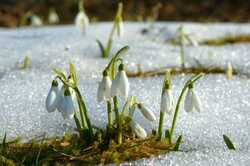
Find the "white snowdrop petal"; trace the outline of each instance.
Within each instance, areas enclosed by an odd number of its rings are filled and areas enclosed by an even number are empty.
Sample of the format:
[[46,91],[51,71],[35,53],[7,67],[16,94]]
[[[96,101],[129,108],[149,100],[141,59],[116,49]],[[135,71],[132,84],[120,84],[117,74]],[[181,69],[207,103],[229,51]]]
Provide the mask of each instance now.
[[186,112],[191,112],[193,110],[194,106],[193,101],[193,96],[192,98],[193,94],[192,91],[189,89],[185,98],[184,104],[184,108]]
[[196,93],[194,89],[192,89],[192,95],[193,93],[192,98],[193,98],[192,101],[193,99],[193,104],[196,110],[199,112],[201,111],[201,102],[199,97]]
[[131,128],[134,133],[138,138],[145,139],[147,136],[147,134],[145,130],[136,122],[132,120],[131,120],[130,124]]
[[120,71],[120,76],[119,85],[119,89],[121,97],[125,100],[128,98],[129,90],[129,82],[126,74],[125,71],[121,70],[123,71]]
[[52,112],[56,110],[58,98],[57,93],[58,93],[57,90],[58,92],[57,88],[59,87],[54,87],[52,86],[50,90],[46,99],[46,108],[48,112]]
[[150,121],[156,121],[156,117],[153,112],[144,107],[141,103],[139,108],[144,117]]
[[61,112],[63,111],[63,101],[65,88],[62,86],[60,90],[58,90],[58,94],[57,109],[60,113]]
[[112,82],[110,78],[111,77],[105,76],[104,79],[104,94],[105,100],[108,100],[111,96],[110,92],[111,94],[111,88]]
[[89,25],[89,19],[86,14],[82,11],[80,11],[77,15],[75,20],[75,24],[77,28],[78,28],[83,32],[85,33],[86,29]]
[[72,98],[71,96],[64,96],[63,101],[63,107],[62,114],[65,119],[72,119],[74,115],[75,110]]
[[168,90],[165,90],[162,95],[161,102],[161,112],[165,112],[169,114],[172,112],[173,106],[173,97],[172,92],[169,88]]
[[119,94],[119,87],[120,77],[120,73],[118,73],[115,78],[112,82],[111,89],[111,95],[112,97],[120,95]]

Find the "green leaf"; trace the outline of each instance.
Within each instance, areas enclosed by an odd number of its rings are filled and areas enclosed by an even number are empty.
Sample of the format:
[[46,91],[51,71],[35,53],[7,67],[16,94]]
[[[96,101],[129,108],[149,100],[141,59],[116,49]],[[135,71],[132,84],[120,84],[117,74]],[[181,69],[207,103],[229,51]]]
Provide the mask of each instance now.
[[180,150],[179,149],[179,147],[182,141],[182,135],[180,135],[177,140],[175,146],[173,150],[176,151]]
[[0,147],[0,152],[5,151],[6,145],[6,139],[7,135],[5,131],[5,135],[4,135],[2,143]]
[[58,69],[54,68],[53,71],[57,76],[66,81],[67,80],[66,76],[63,72]]
[[118,59],[122,56],[129,50],[129,46],[124,46],[124,47],[117,51],[117,53],[113,56],[108,65],[105,69],[109,74],[112,79],[114,79],[116,72],[116,63]]
[[236,150],[235,147],[229,137],[225,135],[223,135],[223,137],[224,141],[227,146],[229,150]]
[[102,57],[105,58],[106,54],[105,56],[105,52],[106,52],[104,47],[100,40],[96,39],[96,41],[99,47],[102,54]]
[[25,57],[22,64],[21,64],[19,68],[21,69],[25,69],[29,67],[30,61],[28,56],[25,56]]
[[168,129],[166,130],[165,131],[165,139],[168,139],[170,142],[170,130]]
[[77,85],[77,81],[75,69],[74,65],[71,63],[69,65],[70,75],[73,81],[73,85],[76,86]]

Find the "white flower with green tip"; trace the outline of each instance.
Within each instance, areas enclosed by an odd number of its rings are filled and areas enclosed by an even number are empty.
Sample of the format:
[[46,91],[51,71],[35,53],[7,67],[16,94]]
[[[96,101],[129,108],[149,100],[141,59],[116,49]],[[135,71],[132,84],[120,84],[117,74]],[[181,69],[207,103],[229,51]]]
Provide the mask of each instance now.
[[61,103],[61,112],[64,119],[72,119],[74,115],[75,109],[72,97],[70,93],[70,90],[69,89],[65,89],[64,96],[61,100],[60,105]]
[[156,117],[153,112],[146,108],[144,106],[142,103],[139,103],[138,106],[139,109],[143,115],[146,119],[153,122],[154,121],[156,121]]
[[195,108],[199,113],[201,110],[201,104],[199,96],[197,95],[193,87],[193,85],[191,85],[188,90],[186,97],[185,96],[184,108],[186,112],[192,112]]
[[56,110],[58,101],[58,96],[59,98],[58,94],[59,92],[58,84],[56,80],[54,80],[53,79],[52,84],[47,97],[46,100],[46,108],[48,112],[54,112]]
[[128,78],[124,69],[124,65],[122,64],[120,64],[119,68],[119,72],[117,74],[115,78],[112,82],[111,89],[111,95],[112,97],[117,96],[121,96],[125,101],[128,97],[129,93],[129,83]]
[[77,15],[75,19],[75,24],[77,28],[85,34],[86,32],[86,30],[89,25],[89,19],[87,15],[86,15],[84,11],[80,11]]
[[132,130],[132,131],[138,138],[145,139],[147,136],[147,131],[146,133],[145,129],[142,128],[139,123],[138,123],[133,120],[130,121],[130,126]]
[[105,101],[109,100],[111,97],[111,88],[112,82],[106,70],[105,72],[104,70],[103,74],[103,78],[101,82],[99,84],[97,94],[97,100],[98,102]]
[[161,97],[161,106],[160,111],[163,112],[170,114],[172,113],[170,112],[172,112],[174,103],[173,98],[172,91],[169,89],[164,89]]

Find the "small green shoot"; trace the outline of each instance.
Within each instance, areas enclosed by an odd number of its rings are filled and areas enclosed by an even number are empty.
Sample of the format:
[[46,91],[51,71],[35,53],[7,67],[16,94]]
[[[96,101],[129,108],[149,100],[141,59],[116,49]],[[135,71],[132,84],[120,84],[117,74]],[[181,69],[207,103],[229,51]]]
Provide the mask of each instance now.
[[115,19],[113,25],[113,26],[110,33],[106,47],[102,43],[100,40],[96,39],[96,41],[99,47],[101,52],[101,56],[104,58],[106,58],[110,55],[110,51],[112,47],[113,41],[113,37],[116,31],[119,36],[121,34],[121,30],[119,26],[122,24],[122,20],[123,4],[121,3],[119,3],[118,8]]
[[223,138],[225,143],[229,150],[236,150],[235,146],[234,145],[228,136],[224,135],[223,134]]
[[179,147],[182,142],[182,135],[180,135],[177,140],[174,148],[173,151],[178,151],[179,149]]
[[26,69],[29,67],[30,63],[29,57],[27,56],[26,55],[22,63],[19,67],[19,69],[23,69],[21,70]]

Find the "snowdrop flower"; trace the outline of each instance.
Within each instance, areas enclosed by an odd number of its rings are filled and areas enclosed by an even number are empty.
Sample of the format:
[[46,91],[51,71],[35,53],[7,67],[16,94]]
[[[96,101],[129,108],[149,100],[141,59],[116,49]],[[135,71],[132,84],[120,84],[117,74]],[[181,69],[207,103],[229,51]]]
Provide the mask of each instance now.
[[38,27],[43,25],[43,23],[41,19],[41,18],[36,15],[32,15],[31,18],[31,26]]
[[139,124],[133,120],[130,121],[130,126],[132,130],[132,131],[138,138],[145,139],[147,137],[147,133],[146,132],[140,125],[141,124]]
[[126,73],[124,69],[124,64],[120,64],[119,68],[119,72],[117,74],[115,78],[112,82],[111,91],[111,95],[112,97],[117,96],[121,95],[120,96],[125,100],[128,98],[129,90],[129,83]]
[[100,102],[104,100],[109,100],[111,96],[110,93],[111,89],[111,85],[112,83],[110,77],[109,77],[107,72],[106,69],[103,73],[103,78],[101,82],[100,81],[97,93],[97,101]]
[[75,19],[75,24],[78,29],[84,34],[86,33],[86,30],[89,25],[89,19],[85,12],[84,11],[82,7],[81,9],[83,10],[80,10]]
[[160,107],[161,112],[165,112],[169,114],[172,112],[173,106],[173,102],[174,104],[172,92],[170,89],[164,89],[161,97],[161,109]]
[[55,10],[56,9],[51,8],[53,9],[50,9],[49,14],[48,22],[51,24],[54,24],[59,23],[59,17]]
[[61,103],[61,112],[64,119],[72,119],[74,115],[75,110],[74,105],[71,94],[69,89],[65,89],[64,96],[61,100],[60,105]]
[[139,103],[138,106],[139,110],[140,110],[144,117],[150,121],[156,121],[156,117],[153,112],[144,107],[145,106],[141,103]]
[[201,104],[200,100],[195,91],[192,84],[191,86],[190,84],[190,86],[187,93],[184,104],[184,110],[185,108],[186,112],[190,112],[193,111],[194,107],[199,113],[201,110]]
[[52,85],[50,89],[50,90],[46,99],[46,108],[48,112],[54,112],[56,110],[58,101],[58,96],[59,98],[58,93],[59,93],[58,82],[55,80],[52,81]]

